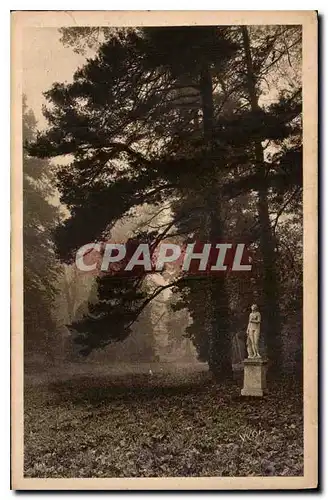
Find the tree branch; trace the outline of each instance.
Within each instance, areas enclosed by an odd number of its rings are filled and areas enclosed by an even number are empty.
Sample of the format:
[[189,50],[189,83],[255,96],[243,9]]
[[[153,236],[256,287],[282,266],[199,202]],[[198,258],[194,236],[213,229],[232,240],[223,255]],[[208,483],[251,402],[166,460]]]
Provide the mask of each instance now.
[[300,189],[302,188],[298,187],[296,189],[283,205],[279,211],[278,212],[274,223],[272,227],[273,229],[273,233],[275,233],[278,221],[280,217],[288,205],[293,199],[300,191]]

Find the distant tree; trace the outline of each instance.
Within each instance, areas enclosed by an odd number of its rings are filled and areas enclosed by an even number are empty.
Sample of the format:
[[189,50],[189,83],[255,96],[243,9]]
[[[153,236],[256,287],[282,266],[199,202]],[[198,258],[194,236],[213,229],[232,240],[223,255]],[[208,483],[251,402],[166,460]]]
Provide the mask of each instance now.
[[[56,323],[53,313],[53,302],[56,296],[58,275],[60,274],[58,262],[55,256],[52,236],[52,232],[59,221],[59,211],[50,201],[54,194],[53,183],[53,174],[48,161],[31,157],[24,148],[23,161],[23,246],[24,268],[24,347],[26,353],[41,352],[52,356],[56,327]],[[34,140],[36,131],[36,121],[32,111],[27,109],[25,98],[23,104],[23,142]]]

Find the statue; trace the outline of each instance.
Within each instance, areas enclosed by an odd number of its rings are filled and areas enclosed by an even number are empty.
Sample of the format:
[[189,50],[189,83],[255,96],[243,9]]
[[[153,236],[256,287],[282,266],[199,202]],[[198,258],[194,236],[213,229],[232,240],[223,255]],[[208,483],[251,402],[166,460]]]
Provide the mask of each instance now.
[[261,321],[261,315],[256,304],[253,304],[251,308],[251,312],[249,316],[249,321],[247,329],[247,348],[248,358],[260,358],[261,356],[259,352],[260,325]]
[[251,311],[247,328],[247,348],[248,358],[243,360],[244,368],[244,380],[243,387],[241,391],[241,396],[252,396],[261,397],[267,393],[266,378],[268,360],[261,357],[259,350],[261,315],[256,304],[251,305]]

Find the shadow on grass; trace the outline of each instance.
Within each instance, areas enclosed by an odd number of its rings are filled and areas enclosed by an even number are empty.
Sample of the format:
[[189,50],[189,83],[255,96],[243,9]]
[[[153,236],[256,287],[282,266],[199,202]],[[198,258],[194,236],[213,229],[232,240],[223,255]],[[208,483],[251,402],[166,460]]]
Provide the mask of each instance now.
[[213,386],[213,382],[209,374],[203,374],[191,380],[176,380],[172,377],[166,377],[163,375],[151,377],[144,374],[120,376],[115,378],[79,377],[78,379],[61,382],[55,382],[48,384],[48,391],[54,395],[58,403],[68,401],[74,404],[83,404],[88,403],[93,405],[97,405],[113,401],[131,402],[135,401],[138,402],[152,400],[159,398],[170,398],[179,397],[208,392],[209,388]]
[[[150,376],[146,374],[123,374],[112,376],[81,376],[66,380],[51,382],[38,388],[37,395],[33,389],[31,394],[35,394],[31,400],[41,397],[41,392],[46,398],[48,405],[58,405],[67,404],[79,406],[87,404],[96,407],[113,402],[136,403],[158,402],[159,406],[168,404],[164,400],[171,399],[176,399],[179,405],[184,404],[190,398],[212,398],[219,406],[236,406],[240,409],[250,407],[254,410],[271,404],[275,406],[286,400],[295,400],[302,401],[302,390],[300,385],[288,377],[283,381],[278,381],[269,384],[268,394],[261,398],[247,397],[240,395],[241,386],[238,380],[223,384],[216,384],[208,372],[192,374],[180,374],[176,375],[161,373]],[[29,387],[26,386],[26,400],[30,400],[29,393]]]

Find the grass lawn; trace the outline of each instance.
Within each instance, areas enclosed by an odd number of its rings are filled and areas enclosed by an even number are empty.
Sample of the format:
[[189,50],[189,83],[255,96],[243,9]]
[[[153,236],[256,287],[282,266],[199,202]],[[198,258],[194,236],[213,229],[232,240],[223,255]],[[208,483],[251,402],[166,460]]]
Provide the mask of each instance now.
[[242,398],[237,383],[226,386],[215,385],[207,373],[184,373],[176,374],[155,373],[152,377],[145,373],[98,377],[80,377],[76,379],[49,384],[30,385],[25,388],[25,477],[80,477],[149,477],[172,476],[260,476],[265,475],[296,476],[303,475],[303,425],[302,392],[291,380],[271,385],[267,397],[256,399]]

